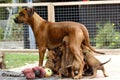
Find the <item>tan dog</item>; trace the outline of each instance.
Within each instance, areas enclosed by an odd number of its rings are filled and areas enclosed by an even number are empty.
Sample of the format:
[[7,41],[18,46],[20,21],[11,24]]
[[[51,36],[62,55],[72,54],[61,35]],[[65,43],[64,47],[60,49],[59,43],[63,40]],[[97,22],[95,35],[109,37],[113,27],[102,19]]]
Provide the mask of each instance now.
[[46,68],[50,68],[53,72],[54,74],[58,74],[58,70],[60,69],[61,65],[61,59],[59,55],[58,57],[58,54],[51,50],[49,52],[48,50],[47,57],[46,55],[47,59],[46,63],[44,67]]
[[106,73],[105,72],[104,66],[102,66],[111,60],[111,58],[107,61],[103,63],[101,63],[98,59],[93,56],[93,55],[89,50],[85,49],[84,48],[83,52],[85,59],[86,64],[89,64],[87,65],[93,69],[93,76],[90,78],[95,78],[97,74],[97,70],[102,70],[105,77],[107,77]]
[[[61,49],[63,54],[62,56],[62,59],[61,59],[61,67],[59,71],[59,77],[61,77],[62,78],[62,76],[65,76],[65,77],[71,77],[71,74],[70,73],[71,72],[71,69],[70,68],[67,68],[67,66],[72,64],[75,57],[73,55],[72,53],[71,54],[68,45],[69,43],[68,37],[66,36],[64,37],[64,39],[63,39],[63,45],[61,46]],[[70,70],[69,69],[70,69]],[[70,72],[69,72],[70,71]]]
[[71,67],[71,73],[73,80],[75,77],[79,72],[80,67],[81,67],[79,62],[78,62],[75,58],[72,64],[73,65],[68,65],[67,68]]
[[79,62],[81,66],[79,72],[80,72],[76,77],[76,78],[80,78],[82,77],[82,73],[84,65],[83,57],[80,55],[82,54],[79,49],[80,49],[81,45],[82,42],[85,46],[87,46],[92,50],[95,52],[100,53],[102,52],[98,52],[93,49],[90,44],[89,39],[89,35],[87,30],[85,26],[79,23],[73,22],[67,22],[69,21],[63,22],[48,22],[41,17],[35,12],[33,8],[25,8],[20,11],[18,16],[14,19],[15,23],[25,23],[30,25],[33,31],[36,41],[38,45],[39,53],[39,65],[42,66],[43,62],[44,55],[46,50],[46,48],[53,49],[61,45],[62,42],[64,37],[67,36],[68,36],[69,42],[69,48],[71,52],[78,61]]
[[46,56],[47,60],[44,66],[45,68],[49,68],[54,72],[55,71],[56,72],[55,68],[54,70],[54,65],[55,53],[55,52],[51,50],[49,51],[48,51]]

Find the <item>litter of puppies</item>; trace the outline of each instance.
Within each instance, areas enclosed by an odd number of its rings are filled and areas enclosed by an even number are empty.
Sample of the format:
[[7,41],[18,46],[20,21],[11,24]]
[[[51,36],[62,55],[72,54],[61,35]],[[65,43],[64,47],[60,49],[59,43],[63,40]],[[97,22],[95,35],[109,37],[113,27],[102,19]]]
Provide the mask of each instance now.
[[[53,75],[59,76],[60,78],[67,77],[72,77],[74,79],[75,77],[79,72],[80,65],[78,61],[74,58],[73,54],[71,54],[68,47],[67,46],[68,43],[67,42],[63,42],[65,43],[61,46],[59,48],[57,51],[58,51],[57,53],[53,50],[48,51],[48,55],[46,55],[49,57],[44,67],[52,68],[50,69],[53,71]],[[103,72],[104,77],[108,77],[108,76],[105,71],[105,69],[103,65],[107,63],[111,60],[111,58],[107,61],[103,63],[102,63],[96,58],[91,50],[87,47],[83,45],[82,46],[82,51],[85,64],[83,71],[83,76],[92,76],[89,78],[95,78],[97,75],[97,70],[102,70]],[[52,58],[49,56],[50,55],[52,55]],[[58,55],[59,53],[60,51],[60,56]],[[62,50],[62,54],[61,52]]]

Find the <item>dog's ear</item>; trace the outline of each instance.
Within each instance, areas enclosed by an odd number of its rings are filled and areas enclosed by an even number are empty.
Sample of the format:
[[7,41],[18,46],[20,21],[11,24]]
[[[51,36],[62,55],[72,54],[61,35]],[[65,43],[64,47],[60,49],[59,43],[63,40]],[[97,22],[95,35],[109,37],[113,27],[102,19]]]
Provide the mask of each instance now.
[[25,8],[27,12],[29,17],[31,17],[34,13],[35,9],[33,8]]

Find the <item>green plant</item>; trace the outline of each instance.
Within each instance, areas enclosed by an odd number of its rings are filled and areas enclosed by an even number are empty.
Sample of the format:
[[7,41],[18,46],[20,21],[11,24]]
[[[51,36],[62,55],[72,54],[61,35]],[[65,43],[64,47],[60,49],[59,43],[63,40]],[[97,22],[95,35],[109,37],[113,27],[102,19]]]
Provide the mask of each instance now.
[[120,34],[119,36],[120,33],[120,32],[119,32],[114,29],[115,27],[115,25],[109,22],[102,25],[98,24],[97,25],[98,29],[98,33],[95,38],[96,42],[96,47],[99,48],[120,48]]

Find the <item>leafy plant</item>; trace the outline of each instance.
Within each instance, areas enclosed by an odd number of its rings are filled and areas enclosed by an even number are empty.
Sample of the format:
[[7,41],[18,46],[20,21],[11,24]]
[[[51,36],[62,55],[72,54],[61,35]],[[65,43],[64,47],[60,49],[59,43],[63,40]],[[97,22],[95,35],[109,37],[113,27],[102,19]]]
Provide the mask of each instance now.
[[99,48],[120,48],[120,34],[119,36],[120,33],[120,32],[119,32],[114,29],[115,27],[115,25],[109,22],[102,25],[98,24],[97,25],[98,29],[98,33],[95,38],[96,40],[96,47]]

